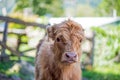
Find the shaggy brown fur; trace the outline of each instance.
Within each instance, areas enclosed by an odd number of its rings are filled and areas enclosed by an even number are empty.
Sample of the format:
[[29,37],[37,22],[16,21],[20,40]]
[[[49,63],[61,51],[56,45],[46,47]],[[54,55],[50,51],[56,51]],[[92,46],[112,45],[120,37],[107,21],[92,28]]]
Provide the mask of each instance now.
[[35,62],[36,68],[35,73],[36,80],[81,80],[81,72],[80,63],[81,49],[81,45],[82,41],[84,38],[84,33],[83,29],[80,24],[77,23],[71,20],[69,20],[62,22],[63,23],[53,25],[53,26],[48,28],[47,31],[48,34],[44,39],[40,45],[38,53],[36,57],[36,64]]

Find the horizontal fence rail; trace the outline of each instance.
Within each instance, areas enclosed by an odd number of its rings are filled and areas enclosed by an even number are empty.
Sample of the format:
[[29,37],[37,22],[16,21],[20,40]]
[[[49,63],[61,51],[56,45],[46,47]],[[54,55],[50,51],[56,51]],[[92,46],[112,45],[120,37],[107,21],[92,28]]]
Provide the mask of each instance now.
[[42,28],[46,28],[46,25],[33,22],[27,22],[22,20],[9,17],[5,16],[7,17],[3,16],[0,16],[0,20],[4,21],[7,22],[5,21],[12,22],[25,25],[28,26],[37,26]]
[[[32,26],[39,27],[45,29],[46,27],[46,25],[45,24],[41,24],[33,22],[27,22],[19,19],[13,18],[6,16],[0,16],[0,20],[4,22],[5,22],[4,27],[4,28],[2,31],[0,28],[0,33],[3,33],[3,37],[1,42],[0,40],[1,50],[0,60],[4,60],[4,58],[9,57],[6,53],[5,50],[7,49],[13,54],[17,56],[18,56],[19,60],[21,58],[19,57],[23,54],[20,53],[18,47],[19,49],[21,42],[22,44],[21,39],[21,35],[26,35],[26,32],[23,30],[22,30],[18,29],[20,30],[16,29],[8,30],[9,23],[12,23],[10,22],[15,23],[27,26]],[[7,43],[7,35],[10,34],[14,34],[18,35],[18,39],[19,37],[18,42],[17,50],[14,50],[8,46],[7,47],[6,41]],[[34,49],[29,49],[32,50]],[[27,51],[29,51],[28,49]],[[26,52],[25,50],[24,52]]]

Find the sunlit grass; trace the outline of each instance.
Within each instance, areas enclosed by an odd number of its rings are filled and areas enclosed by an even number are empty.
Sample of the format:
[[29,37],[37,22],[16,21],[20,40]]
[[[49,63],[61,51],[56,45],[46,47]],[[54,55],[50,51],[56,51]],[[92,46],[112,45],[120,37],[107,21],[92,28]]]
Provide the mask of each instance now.
[[109,66],[110,65],[102,66],[97,66],[95,67],[91,70],[83,70],[83,77],[88,78],[88,80],[120,80],[120,64],[112,64],[112,67],[111,65]]
[[117,64],[113,63],[115,64],[103,66],[95,68],[95,71],[100,72],[101,72],[102,69],[102,73],[107,74],[109,73],[120,74],[120,64]]

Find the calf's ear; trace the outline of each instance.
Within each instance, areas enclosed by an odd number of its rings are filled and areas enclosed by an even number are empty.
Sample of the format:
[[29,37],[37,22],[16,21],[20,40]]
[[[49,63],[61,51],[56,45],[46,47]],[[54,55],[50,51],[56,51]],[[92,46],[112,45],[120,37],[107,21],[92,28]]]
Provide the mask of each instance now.
[[55,38],[55,32],[56,28],[55,30],[56,26],[57,25],[55,25],[47,27],[47,30],[48,38],[51,38],[53,41]]

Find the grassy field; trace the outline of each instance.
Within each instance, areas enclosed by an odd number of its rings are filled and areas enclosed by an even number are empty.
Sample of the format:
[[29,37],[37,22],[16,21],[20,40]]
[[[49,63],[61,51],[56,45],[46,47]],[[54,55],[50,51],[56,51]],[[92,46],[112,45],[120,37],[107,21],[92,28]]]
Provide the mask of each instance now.
[[[117,64],[113,63],[109,65],[99,66],[92,67],[94,68],[90,70],[83,70],[83,77],[87,78],[89,80],[120,80],[120,64]],[[15,75],[20,77],[24,80],[28,80],[29,74],[25,76],[24,75],[26,74],[20,73],[22,72],[18,70],[17,72],[17,70],[13,72],[14,71],[10,71],[11,68],[13,68],[13,65],[17,62],[15,61],[10,61],[8,62],[0,62],[0,73],[6,74],[7,76],[11,76]],[[33,65],[34,65],[34,58],[32,57],[22,57],[22,60],[26,61]],[[18,58],[13,57],[15,58],[12,57],[11,59],[15,59],[14,60]]]
[[97,66],[95,67],[91,70],[83,70],[83,77],[87,78],[89,80],[120,80],[120,64],[116,64],[114,63],[111,65]]

